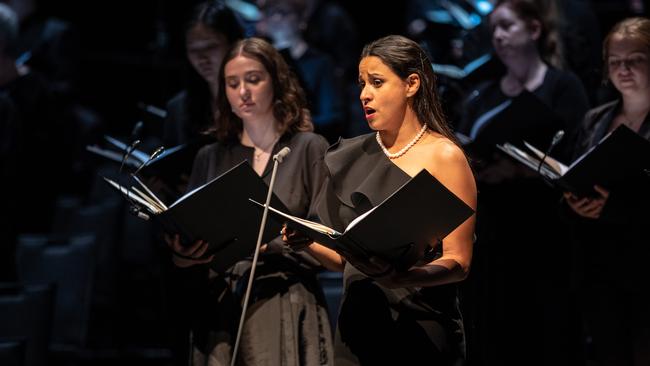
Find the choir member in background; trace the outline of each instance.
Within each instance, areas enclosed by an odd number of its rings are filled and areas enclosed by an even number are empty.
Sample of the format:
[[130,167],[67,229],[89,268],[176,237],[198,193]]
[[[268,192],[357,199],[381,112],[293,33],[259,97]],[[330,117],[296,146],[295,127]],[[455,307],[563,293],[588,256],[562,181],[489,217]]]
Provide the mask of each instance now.
[[[639,172],[615,186],[605,188],[594,182],[595,197],[578,197],[568,192],[564,194],[577,233],[576,262],[582,271],[579,283],[579,305],[583,313],[584,327],[591,342],[595,365],[650,365],[650,298],[648,294],[650,253],[647,226],[650,222],[648,212],[650,205],[650,179],[646,173]],[[603,59],[608,80],[620,94],[616,100],[590,110],[585,117],[578,139],[577,157],[595,145],[606,134],[621,125],[626,126],[646,139],[650,139],[650,19],[637,17],[625,19],[614,26],[605,39],[603,45]]]

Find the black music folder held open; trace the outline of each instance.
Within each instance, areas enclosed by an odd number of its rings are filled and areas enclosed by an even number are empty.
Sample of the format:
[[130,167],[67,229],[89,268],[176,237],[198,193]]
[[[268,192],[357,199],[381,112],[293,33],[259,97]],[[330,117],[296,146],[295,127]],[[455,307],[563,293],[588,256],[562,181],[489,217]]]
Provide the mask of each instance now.
[[474,121],[469,131],[464,134],[456,131],[456,136],[467,152],[475,159],[485,159],[491,156],[495,149],[495,145],[508,142],[516,146],[522,146],[524,140],[538,146],[542,146],[549,143],[556,131],[564,127],[562,121],[551,108],[546,105],[534,94],[524,90],[519,95],[505,100],[500,104],[485,112]]
[[[471,208],[430,174],[426,170],[422,170],[380,204],[361,215],[350,223],[343,233],[321,224],[292,216],[279,209],[269,206],[269,211],[275,221],[284,223],[308,236],[316,242],[327,246],[343,254],[350,253],[355,256],[363,258],[374,256],[387,261],[400,270],[408,269],[422,257],[430,243],[441,240],[471,216],[475,211]],[[263,207],[257,200],[251,200]]]
[[[135,178],[140,186],[128,188],[104,177],[109,184],[126,196],[129,201],[149,216],[159,221],[168,234],[179,234],[184,245],[190,245],[199,239],[209,242],[209,248],[203,257],[215,254],[211,267],[218,270],[223,270],[253,253],[261,220],[261,212],[250,204],[249,197],[262,201],[266,199],[268,186],[254,171],[247,161],[244,161],[218,177],[187,193],[168,207],[150,191],[139,179]],[[267,242],[276,237],[281,229],[281,224],[269,220],[266,225],[262,242]],[[283,203],[273,194],[271,203],[286,210]]]
[[[645,169],[650,169],[650,142],[645,139],[624,125],[620,125],[613,131],[604,136],[599,142],[579,157],[569,166],[565,165],[550,157],[546,157],[539,173],[553,184],[562,190],[571,192],[579,196],[591,196],[595,194],[593,188],[596,184],[608,189],[620,182],[640,173]],[[534,170],[537,171],[544,152],[527,143],[528,152],[507,143],[497,147],[513,158]]]

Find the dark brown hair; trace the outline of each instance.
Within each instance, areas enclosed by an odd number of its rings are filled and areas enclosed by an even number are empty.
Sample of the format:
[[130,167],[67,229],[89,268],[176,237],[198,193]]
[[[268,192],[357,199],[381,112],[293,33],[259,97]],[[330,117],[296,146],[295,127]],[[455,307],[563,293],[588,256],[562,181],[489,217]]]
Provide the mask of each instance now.
[[426,124],[428,128],[443,135],[458,144],[457,139],[449,127],[444,116],[436,91],[436,77],[433,71],[431,62],[423,49],[415,42],[405,37],[396,35],[391,35],[372,42],[364,47],[361,54],[361,59],[371,56],[377,57],[404,81],[410,74],[417,74],[420,78],[420,88],[412,98],[412,107],[416,114],[419,121]]
[[647,54],[650,54],[650,19],[639,17],[634,17],[632,18],[628,18],[621,21],[614,25],[605,38],[603,42],[603,47],[602,52],[604,64],[604,80],[607,81],[609,72],[607,59],[609,55],[610,40],[616,35],[629,39],[641,42],[645,46]]
[[562,69],[565,65],[563,47],[558,28],[559,28],[558,19],[561,17],[555,0],[498,0],[494,9],[502,5],[506,5],[521,19],[529,25],[533,21],[539,21],[541,28],[540,37],[537,43],[537,47],[541,57],[545,62],[557,68]]
[[[216,128],[213,110],[213,98],[207,81],[203,79],[185,57],[185,76],[184,80],[187,96],[184,100],[184,107],[186,111],[188,123],[185,127],[188,137],[197,134],[212,134]],[[198,25],[202,25],[209,29],[217,35],[221,34],[225,37],[229,46],[245,36],[243,28],[234,12],[221,0],[217,1],[212,0],[199,3],[192,9],[185,24],[185,37],[191,29]],[[183,45],[187,47],[187,37]]]
[[219,76],[220,80],[219,91],[217,103],[220,113],[217,125],[216,136],[220,141],[233,140],[237,139],[243,128],[241,119],[233,112],[226,95],[224,75],[225,65],[239,55],[256,60],[262,64],[271,77],[273,89],[273,100],[272,108],[274,117],[277,122],[277,129],[282,134],[288,132],[292,134],[301,131],[314,131],[310,113],[308,109],[305,94],[298,81],[279,52],[267,42],[259,38],[249,38],[236,42],[222,62]]

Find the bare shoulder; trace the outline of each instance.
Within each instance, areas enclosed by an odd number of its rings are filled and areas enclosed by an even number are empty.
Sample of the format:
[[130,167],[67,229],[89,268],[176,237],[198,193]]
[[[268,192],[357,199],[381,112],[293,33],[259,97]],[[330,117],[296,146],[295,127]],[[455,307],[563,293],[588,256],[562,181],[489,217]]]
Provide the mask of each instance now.
[[427,158],[426,168],[433,174],[440,172],[441,168],[449,169],[450,168],[458,168],[462,169],[469,168],[469,164],[466,156],[462,149],[455,143],[449,139],[438,134],[432,134],[427,140]]
[[426,169],[443,184],[474,209],[476,206],[476,189],[475,180],[467,158],[464,152],[459,146],[449,139],[437,134],[432,134],[428,144],[428,157],[426,164]]

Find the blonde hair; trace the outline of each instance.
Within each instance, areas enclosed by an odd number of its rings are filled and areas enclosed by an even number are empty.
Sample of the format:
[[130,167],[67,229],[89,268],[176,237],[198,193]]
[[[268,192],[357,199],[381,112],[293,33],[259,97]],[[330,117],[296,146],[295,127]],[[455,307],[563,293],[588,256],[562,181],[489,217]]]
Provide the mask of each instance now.
[[625,19],[615,24],[604,39],[602,53],[604,64],[604,78],[606,81],[609,73],[607,59],[609,56],[609,51],[611,39],[615,36],[620,36],[624,38],[641,42],[645,47],[647,52],[650,54],[650,19],[642,17],[634,17]]

